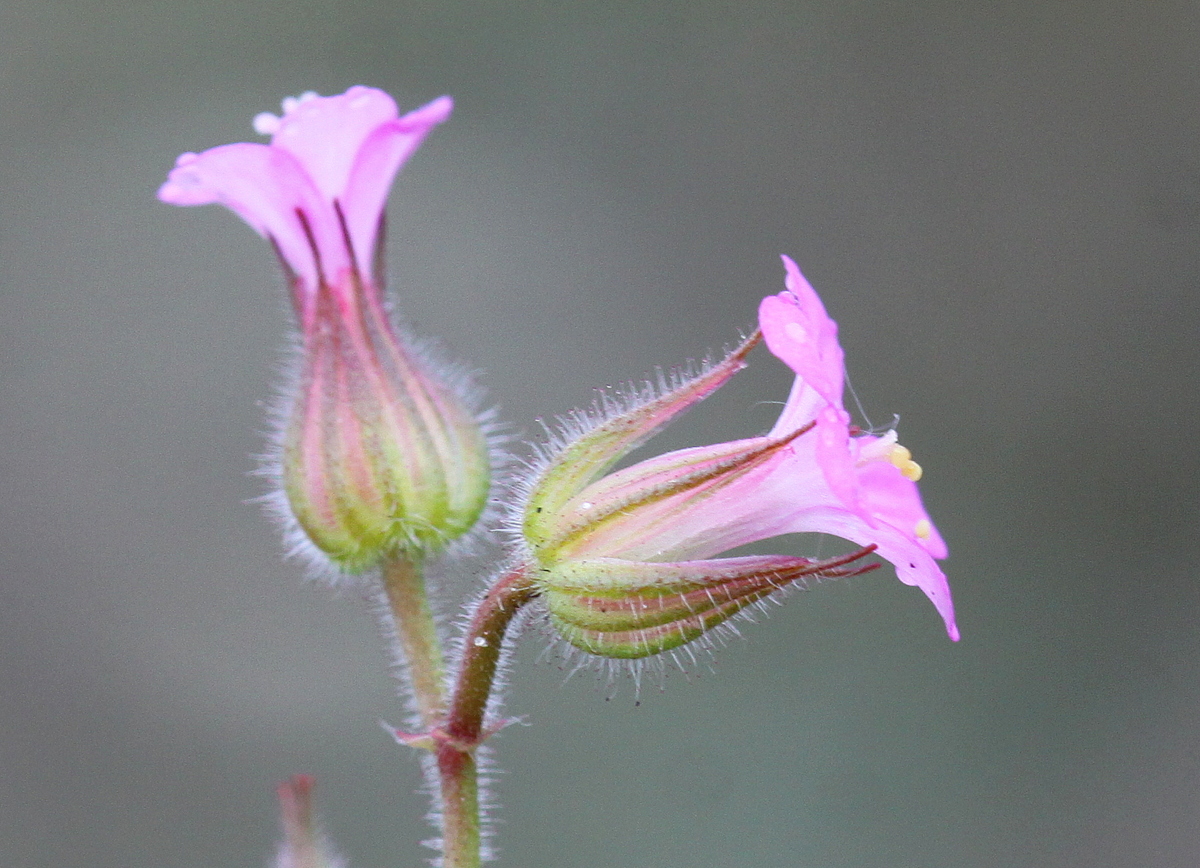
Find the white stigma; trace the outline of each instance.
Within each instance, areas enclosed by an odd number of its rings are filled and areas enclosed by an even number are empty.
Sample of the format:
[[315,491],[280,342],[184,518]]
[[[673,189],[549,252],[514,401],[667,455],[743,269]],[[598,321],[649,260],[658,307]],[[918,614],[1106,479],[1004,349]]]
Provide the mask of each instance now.
[[282,111],[285,116],[293,112],[304,103],[317,98],[319,95],[313,91],[307,91],[295,97],[287,97],[282,100],[281,105]]
[[489,643],[485,637],[479,636],[474,639],[473,642],[474,646],[479,647],[487,647]]
[[259,134],[265,136],[269,136],[274,135],[277,131],[281,122],[281,118],[269,112],[263,112],[258,114],[254,117],[252,122],[254,130]]

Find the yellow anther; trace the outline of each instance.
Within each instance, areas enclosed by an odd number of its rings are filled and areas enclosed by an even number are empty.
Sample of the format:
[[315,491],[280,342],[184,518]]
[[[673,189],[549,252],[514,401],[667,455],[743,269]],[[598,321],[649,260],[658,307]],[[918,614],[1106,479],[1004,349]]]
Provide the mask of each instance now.
[[911,453],[907,448],[897,443],[890,448],[887,456],[889,461],[900,470],[905,477],[915,482],[921,478],[923,471],[919,464],[912,460]]
[[914,528],[914,532],[917,537],[921,539],[929,539],[932,532],[932,525],[928,519],[922,519],[917,522]]

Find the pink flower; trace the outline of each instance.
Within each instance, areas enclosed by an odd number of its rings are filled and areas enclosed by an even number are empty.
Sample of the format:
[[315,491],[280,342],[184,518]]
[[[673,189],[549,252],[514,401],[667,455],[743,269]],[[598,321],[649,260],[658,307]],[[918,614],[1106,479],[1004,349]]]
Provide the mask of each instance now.
[[[562,610],[571,620],[556,624],[570,641],[583,630],[589,651],[615,644],[600,627],[613,609],[645,611],[644,597],[662,598],[656,613],[682,592],[719,601],[745,586],[760,597],[789,582],[785,576],[836,576],[861,571],[845,560],[802,564],[796,559],[712,559],[730,549],[783,534],[811,532],[832,534],[872,549],[895,566],[900,581],[922,588],[941,614],[951,639],[959,639],[948,584],[936,561],[947,556],[947,548],[923,507],[915,484],[921,472],[892,430],[880,437],[858,433],[841,403],[845,372],[836,326],[793,262],[785,257],[787,292],[763,300],[759,319],[768,347],[797,374],[789,399],[772,431],[761,437],[671,452],[601,476],[612,464],[680,413],[720,387],[738,370],[757,336],[702,375],[612,417],[567,442],[530,484],[521,529],[554,620]],[[629,613],[624,614],[618,656],[630,656],[639,642],[652,653],[662,648],[629,633]],[[694,603],[671,605],[693,616],[687,625],[654,623],[692,637],[702,632]]]
[[778,437],[815,423],[812,431],[790,442],[780,463],[759,493],[762,509],[778,514],[780,532],[824,532],[864,545],[874,544],[879,555],[893,564],[901,582],[919,587],[939,611],[953,640],[959,639],[949,585],[936,560],[947,558],[948,548],[923,507],[916,483],[922,472],[892,430],[881,436],[858,434],[841,402],[845,371],[835,322],[829,318],[818,296],[789,257],[782,257],[787,272],[785,293],[764,299],[760,307],[760,323],[768,348],[797,374],[786,405],[769,436]]
[[322,97],[310,92],[284,101],[282,118],[264,112],[255,118],[255,130],[272,136],[270,144],[238,143],[215,147],[199,154],[183,153],[157,194],[160,201],[177,205],[220,204],[226,206],[273,243],[294,278],[295,299],[303,328],[311,321],[317,288],[323,284],[337,294],[349,285],[348,275],[354,272],[377,284],[382,276],[375,273],[375,259],[386,197],[395,175],[432,129],[450,117],[452,100],[445,96],[401,117],[391,96],[379,90],[356,85],[340,96]]
[[304,531],[296,540],[306,550],[305,539],[343,570],[359,572],[397,555],[416,558],[436,551],[474,526],[487,500],[491,466],[485,434],[459,376],[441,374],[392,326],[383,296],[380,250],[385,201],[394,176],[431,130],[449,116],[453,102],[445,96],[401,117],[390,95],[360,85],[339,96],[321,97],[311,93],[284,101],[282,118],[263,113],[254,119],[258,132],[272,135],[270,144],[238,143],[182,155],[157,194],[162,201],[177,205],[224,204],[274,245],[287,273],[303,339],[300,377],[290,401],[290,419],[276,442],[279,474],[292,525]]

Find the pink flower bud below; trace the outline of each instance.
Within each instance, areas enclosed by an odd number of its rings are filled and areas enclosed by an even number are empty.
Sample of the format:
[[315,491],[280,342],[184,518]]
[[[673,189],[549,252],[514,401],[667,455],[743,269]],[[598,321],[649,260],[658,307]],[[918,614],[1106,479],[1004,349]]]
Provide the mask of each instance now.
[[343,569],[355,571],[370,567],[399,552],[411,557],[432,553],[471,528],[485,505],[491,475],[486,440],[481,427],[459,396],[429,371],[395,335],[374,293],[345,292],[336,300],[325,292],[317,296],[314,320],[305,333],[300,386],[284,436],[282,462],[283,484],[293,515],[312,543]]
[[345,868],[345,863],[332,849],[331,845],[317,824],[313,809],[314,779],[308,775],[296,775],[276,787],[281,813],[283,837],[276,854],[274,868]]

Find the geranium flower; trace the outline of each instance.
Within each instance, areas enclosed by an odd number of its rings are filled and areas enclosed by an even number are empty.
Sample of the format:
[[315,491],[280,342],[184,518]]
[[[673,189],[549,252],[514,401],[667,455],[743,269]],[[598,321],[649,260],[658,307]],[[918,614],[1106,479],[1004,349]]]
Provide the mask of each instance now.
[[445,96],[401,117],[390,95],[358,85],[338,96],[323,97],[310,93],[283,101],[283,115],[259,114],[255,119],[255,130],[271,136],[270,144],[238,143],[181,155],[157,196],[174,205],[224,204],[273,244],[286,270],[303,339],[301,371],[288,422],[278,441],[282,483],[292,516],[313,544],[339,566],[355,572],[401,552],[411,556],[429,553],[471,528],[486,502],[490,470],[485,435],[457,376],[437,372],[391,324],[383,297],[381,249],[385,201],[394,176],[433,128],[448,118],[453,102]]
[[778,510],[785,533],[825,532],[862,545],[875,544],[879,555],[893,564],[900,580],[923,590],[943,617],[951,639],[959,639],[948,582],[936,561],[948,556],[948,549],[923,506],[916,483],[923,473],[907,449],[899,444],[894,429],[879,437],[858,432],[841,402],[845,372],[836,323],[829,318],[818,296],[789,257],[782,257],[787,272],[785,293],[765,298],[760,307],[760,323],[768,348],[797,374],[786,405],[769,436],[779,437],[815,422],[812,431],[792,441],[771,480],[759,494],[767,511]]
[[[532,574],[562,635],[581,648],[609,656],[645,656],[689,641],[757,600],[793,582],[862,571],[851,563],[872,550],[893,564],[901,581],[922,588],[941,614],[951,639],[959,639],[948,584],[936,560],[947,556],[947,548],[923,507],[915,483],[921,472],[892,430],[881,436],[863,434],[853,427],[841,401],[845,372],[835,324],[793,262],[785,257],[787,291],[762,301],[759,324],[770,350],[796,372],[795,384],[776,424],[766,436],[667,453],[604,476],[614,463],[678,415],[717,389],[742,367],[757,333],[719,364],[658,397],[645,399],[568,439],[529,483],[519,523]],[[866,548],[848,557],[819,562],[787,557],[713,558],[730,549],[786,533],[832,533]]]

